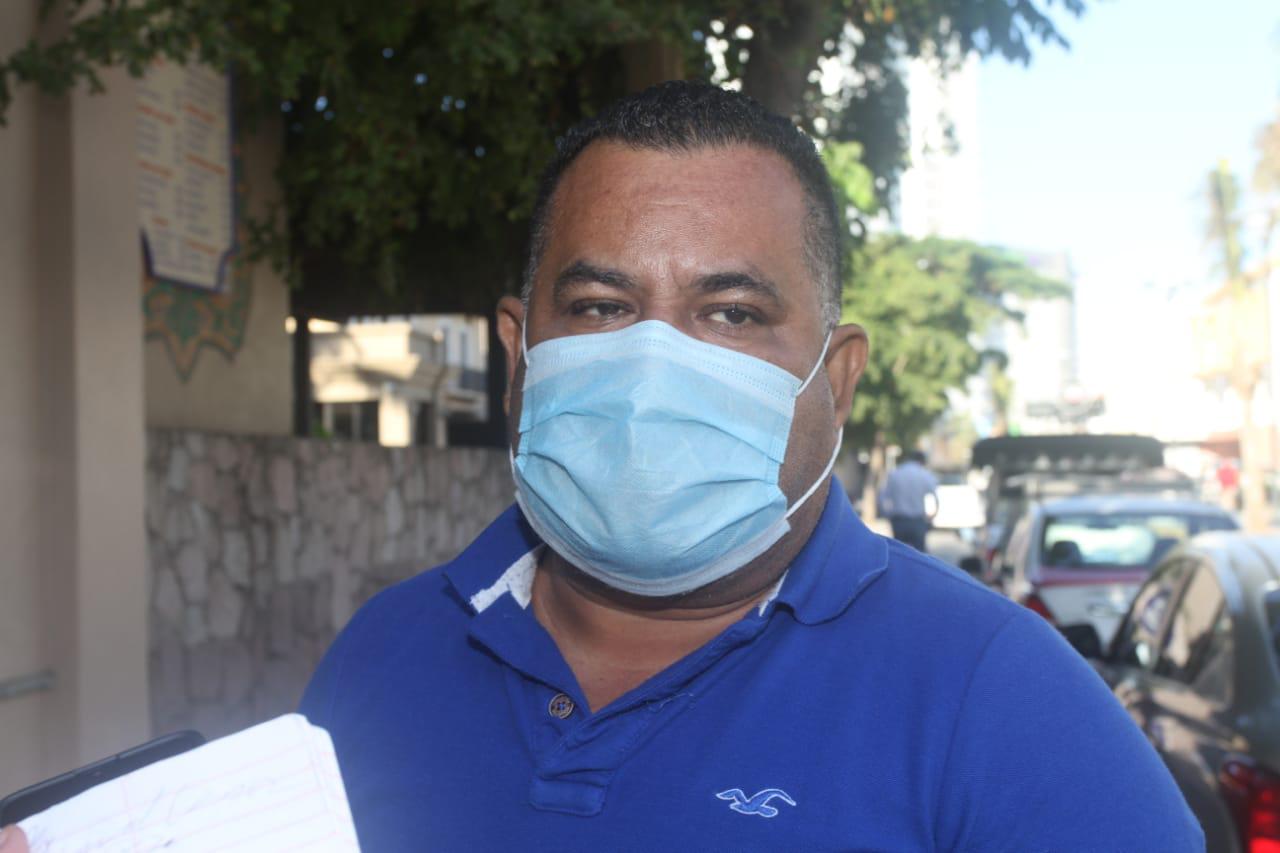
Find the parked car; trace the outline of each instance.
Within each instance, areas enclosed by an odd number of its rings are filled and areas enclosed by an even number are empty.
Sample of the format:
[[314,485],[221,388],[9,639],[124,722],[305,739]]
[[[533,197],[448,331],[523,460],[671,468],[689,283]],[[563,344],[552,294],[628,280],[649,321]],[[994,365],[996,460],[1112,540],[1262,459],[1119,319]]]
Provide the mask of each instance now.
[[1203,535],[1169,554],[1141,587],[1109,648],[1102,654],[1097,634],[1090,625],[1069,625],[1062,630],[1074,646],[1086,654],[1160,754],[1204,829],[1210,853],[1257,853],[1280,850],[1280,655],[1280,538],[1219,533]]
[[986,484],[983,499],[986,510],[985,524],[975,537],[981,565],[971,563],[968,570],[992,582],[991,572],[1010,543],[1014,525],[1032,501],[1079,494],[1154,492],[1163,496],[1194,497],[1194,482],[1164,467],[1164,448],[1158,440],[1147,436],[1070,434],[1055,435],[1005,436],[980,440],[972,448],[971,467]]
[[1239,528],[1233,516],[1215,505],[1190,500],[1143,495],[1088,495],[1031,503],[1013,529],[1007,548],[1001,557],[996,580],[1005,593],[1057,625],[1088,623],[1094,627],[1104,645],[1109,642],[1138,588],[1154,565],[1175,546],[1202,532]]
[[1034,503],[1073,496],[1142,495],[1162,499],[1196,499],[1195,483],[1185,476],[1166,468],[1151,468],[1107,474],[1086,473],[1080,474],[1030,473],[1011,476],[1004,481],[995,506],[988,509],[991,520],[979,542],[985,549],[980,551],[989,572],[999,567],[1010,544],[1016,524]]

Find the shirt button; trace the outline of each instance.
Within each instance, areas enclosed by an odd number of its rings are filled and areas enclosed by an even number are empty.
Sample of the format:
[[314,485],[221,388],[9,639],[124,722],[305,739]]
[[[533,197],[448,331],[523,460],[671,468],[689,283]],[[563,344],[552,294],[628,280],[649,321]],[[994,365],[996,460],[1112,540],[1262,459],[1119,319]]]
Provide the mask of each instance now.
[[557,693],[550,701],[548,708],[549,713],[553,716],[562,720],[568,718],[573,712],[575,708],[575,704],[569,696],[563,693]]

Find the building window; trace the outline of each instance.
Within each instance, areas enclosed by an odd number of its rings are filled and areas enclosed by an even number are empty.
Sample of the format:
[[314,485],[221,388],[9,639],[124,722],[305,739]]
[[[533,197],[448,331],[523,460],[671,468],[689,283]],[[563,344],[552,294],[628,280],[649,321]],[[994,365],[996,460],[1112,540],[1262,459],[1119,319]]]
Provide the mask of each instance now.
[[335,403],[319,404],[319,422],[328,437],[342,440],[378,442],[379,436],[378,403],[374,401],[355,403]]

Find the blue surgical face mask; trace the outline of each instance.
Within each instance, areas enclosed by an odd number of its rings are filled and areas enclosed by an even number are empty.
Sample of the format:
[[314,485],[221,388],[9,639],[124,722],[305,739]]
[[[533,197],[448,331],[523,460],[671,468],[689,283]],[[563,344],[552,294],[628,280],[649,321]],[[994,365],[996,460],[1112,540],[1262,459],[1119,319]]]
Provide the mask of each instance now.
[[518,449],[512,461],[518,503],[532,527],[547,544],[577,568],[615,589],[646,596],[669,596],[691,591],[728,575],[769,549],[790,529],[787,519],[826,481],[836,456],[802,497],[789,508],[777,480],[785,456],[797,397],[811,382],[822,363],[831,337],[805,380],[759,358],[693,339],[661,321],[644,321],[613,332],[558,337],[524,349],[525,369]]

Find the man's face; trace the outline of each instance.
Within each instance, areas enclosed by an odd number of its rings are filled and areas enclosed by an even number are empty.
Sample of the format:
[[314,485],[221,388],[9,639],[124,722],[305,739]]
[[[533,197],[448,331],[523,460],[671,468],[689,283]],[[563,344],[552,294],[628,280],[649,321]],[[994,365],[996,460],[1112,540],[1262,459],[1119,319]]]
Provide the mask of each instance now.
[[[682,154],[632,148],[613,143],[594,143],[581,154],[564,175],[554,197],[548,241],[534,281],[526,318],[513,298],[500,307],[499,328],[508,354],[509,386],[508,408],[513,445],[516,441],[524,367],[520,355],[520,321],[527,322],[527,346],[558,337],[618,330],[644,320],[660,320],[697,339],[764,359],[803,379],[820,356],[825,335],[819,291],[805,257],[806,195],[787,162],[776,154],[751,147],[708,148]],[[787,455],[780,474],[780,487],[792,502],[823,472],[865,359],[865,337],[856,326],[837,329],[826,361],[831,381],[821,372],[797,400]]]

